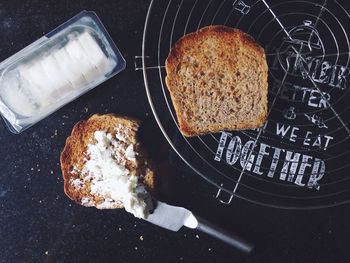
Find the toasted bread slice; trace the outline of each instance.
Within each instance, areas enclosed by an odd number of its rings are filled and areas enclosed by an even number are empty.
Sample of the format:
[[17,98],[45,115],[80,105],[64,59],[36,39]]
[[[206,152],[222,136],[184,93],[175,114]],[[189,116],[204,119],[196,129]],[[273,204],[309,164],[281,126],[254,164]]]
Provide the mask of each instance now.
[[[139,182],[143,184],[148,192],[155,193],[156,189],[156,182],[154,170],[150,166],[146,159],[144,151],[140,148],[140,144],[137,137],[137,133],[140,123],[138,120],[126,117],[118,116],[110,114],[104,115],[94,115],[87,120],[78,122],[74,127],[71,135],[67,138],[65,146],[60,158],[62,172],[64,180],[64,191],[69,198],[82,205],[87,206],[94,206],[98,208],[104,209],[123,208],[123,203],[119,200],[111,200],[111,196],[104,196],[91,192],[91,183],[88,172],[86,172],[85,166],[90,157],[88,153],[89,145],[96,143],[96,139],[94,135],[96,131],[102,131],[114,138],[118,149],[113,156],[117,165],[121,164],[130,172],[130,176],[137,176]],[[135,155],[132,160],[126,155],[127,149],[132,144]],[[104,202],[108,199],[108,205]]]
[[175,109],[180,130],[186,136],[192,136],[228,130],[240,130],[257,128],[262,126],[266,120],[267,112],[268,69],[264,49],[260,46],[247,34],[237,29],[224,26],[208,26],[197,32],[186,35],[179,40],[172,48],[166,61],[166,83]]

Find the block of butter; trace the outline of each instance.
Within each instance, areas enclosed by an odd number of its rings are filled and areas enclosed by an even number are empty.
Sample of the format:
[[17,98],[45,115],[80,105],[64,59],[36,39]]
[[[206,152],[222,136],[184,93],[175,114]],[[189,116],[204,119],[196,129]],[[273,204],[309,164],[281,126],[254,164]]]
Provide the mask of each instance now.
[[9,58],[0,64],[0,112],[12,132],[17,133],[21,132],[79,96],[120,72],[125,68],[126,64],[124,59],[95,13],[88,11],[83,11],[54,30]]

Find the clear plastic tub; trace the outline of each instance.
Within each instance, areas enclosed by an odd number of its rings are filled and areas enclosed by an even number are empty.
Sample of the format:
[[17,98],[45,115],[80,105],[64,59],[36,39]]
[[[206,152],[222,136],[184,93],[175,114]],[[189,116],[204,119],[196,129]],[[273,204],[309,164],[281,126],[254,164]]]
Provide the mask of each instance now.
[[12,132],[19,133],[41,120],[69,102],[125,69],[126,64],[124,59],[95,13],[88,11],[83,11],[60,26],[4,61],[0,65],[0,112]]

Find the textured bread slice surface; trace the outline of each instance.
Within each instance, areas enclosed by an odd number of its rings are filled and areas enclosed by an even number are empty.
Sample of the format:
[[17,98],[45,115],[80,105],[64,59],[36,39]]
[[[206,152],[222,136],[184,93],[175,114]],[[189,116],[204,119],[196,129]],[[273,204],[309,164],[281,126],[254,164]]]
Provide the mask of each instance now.
[[173,46],[166,60],[166,83],[175,109],[180,130],[186,136],[192,136],[218,132],[224,130],[237,130],[254,129],[262,126],[266,120],[268,104],[267,98],[268,86],[268,68],[264,49],[247,34],[237,29],[224,26],[208,26],[196,32],[184,36]]
[[[62,174],[64,179],[64,190],[67,196],[79,204],[86,206],[93,206],[98,207],[106,201],[104,196],[97,195],[91,193],[91,186],[87,178],[88,174],[84,172],[84,165],[89,158],[87,150],[89,145],[95,142],[94,134],[97,130],[112,134],[113,138],[119,138],[118,142],[124,150],[130,145],[133,145],[133,150],[136,154],[135,161],[130,161],[124,156],[119,157],[123,160],[116,160],[117,163],[123,161],[125,166],[130,172],[130,176],[138,176],[140,181],[150,193],[155,193],[156,189],[156,182],[154,170],[147,160],[146,154],[139,144],[137,133],[140,123],[137,119],[109,114],[103,115],[94,115],[87,120],[81,121],[76,124],[73,129],[71,135],[67,138],[65,146],[61,154],[60,158]],[[118,200],[109,207],[102,208],[123,208],[123,204]]]

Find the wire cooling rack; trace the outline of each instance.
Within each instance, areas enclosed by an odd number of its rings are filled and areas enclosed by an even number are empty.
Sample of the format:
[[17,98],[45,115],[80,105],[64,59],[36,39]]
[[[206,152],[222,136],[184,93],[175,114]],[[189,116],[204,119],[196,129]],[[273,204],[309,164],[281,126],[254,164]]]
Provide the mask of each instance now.
[[[142,69],[148,98],[159,127],[174,150],[188,166],[218,189],[216,197],[223,203],[229,204],[236,197],[258,204],[274,207],[296,209],[309,209],[329,207],[350,202],[350,155],[349,130],[350,113],[349,75],[350,45],[348,35],[350,31],[350,17],[345,7],[345,2],[323,1],[223,0],[152,0],[148,12],[145,24],[143,40],[142,65],[136,69]],[[165,85],[165,61],[172,45],[184,35],[211,24],[227,25],[238,28],[252,35],[265,49],[269,66],[269,104],[268,121],[261,129],[236,132],[229,131],[191,138],[182,137],[177,124],[176,117],[169,93]]]

